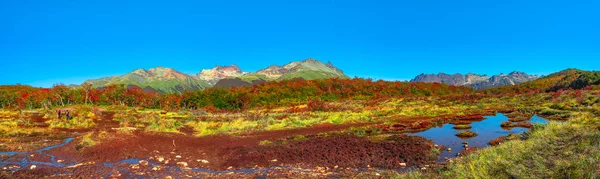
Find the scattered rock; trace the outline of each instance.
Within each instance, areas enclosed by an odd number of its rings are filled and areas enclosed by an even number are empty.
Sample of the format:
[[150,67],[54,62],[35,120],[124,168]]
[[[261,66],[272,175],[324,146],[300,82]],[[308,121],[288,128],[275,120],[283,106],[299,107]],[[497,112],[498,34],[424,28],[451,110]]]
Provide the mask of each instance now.
[[31,165],[30,168],[30,170],[33,170],[37,168],[37,166],[35,165]]
[[272,162],[277,162],[277,159],[273,159],[273,160],[270,161]]
[[162,169],[161,168],[160,166],[156,166],[152,168],[153,171],[157,171]]
[[179,155],[176,156],[177,159],[181,159],[183,157]]
[[148,161],[144,160],[140,160],[138,164],[142,166],[147,166],[148,165]]
[[161,163],[165,160],[164,157],[160,156],[158,157],[157,158],[158,162],[162,162]]
[[139,169],[140,167],[141,166],[137,164],[133,164],[132,166],[131,164],[131,169]]
[[421,170],[427,170],[427,168],[426,167],[422,167]]
[[382,175],[378,173],[374,174],[377,176],[381,176]]
[[198,161],[204,164],[208,164],[210,162],[206,160],[200,160]]
[[228,170],[232,170],[233,168],[233,166],[231,166],[226,169]]
[[405,167],[407,167],[407,164],[405,163],[400,163],[399,165],[404,168]]
[[177,165],[183,168],[185,168],[189,165],[185,162],[177,162]]
[[63,163],[65,161],[63,160],[57,160],[58,163]]
[[173,179],[173,177],[171,176],[166,176],[165,179]]
[[121,176],[120,172],[118,170],[114,170],[113,174],[111,175],[109,175],[113,178],[117,178]]
[[452,151],[452,149],[450,148],[446,149],[449,151]]

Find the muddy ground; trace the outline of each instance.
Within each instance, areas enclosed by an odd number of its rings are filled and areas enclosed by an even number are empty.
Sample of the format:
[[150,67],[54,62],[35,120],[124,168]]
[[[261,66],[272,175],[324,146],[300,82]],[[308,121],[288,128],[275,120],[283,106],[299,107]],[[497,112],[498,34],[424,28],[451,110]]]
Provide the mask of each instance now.
[[[116,130],[120,124],[112,119],[114,113],[104,112],[99,115],[96,128],[86,130],[56,130],[55,135],[60,137],[37,146],[39,148],[58,144],[67,137],[74,137],[73,141],[63,146],[44,151],[43,155],[27,150],[21,150],[29,153],[10,156],[3,155],[0,159],[4,162],[19,162],[22,157],[32,161],[58,164],[60,167],[37,164],[32,170],[33,163],[24,166],[19,170],[1,170],[0,178],[38,178],[42,176],[52,178],[74,177],[79,178],[161,178],[169,176],[179,178],[213,177],[220,178],[279,178],[283,177],[300,178],[326,178],[351,177],[365,170],[420,168],[424,166],[435,164],[439,153],[434,152],[434,147],[437,151],[443,150],[443,146],[437,146],[430,140],[420,137],[405,135],[394,130],[399,128],[418,131],[432,127],[441,122],[461,121],[465,123],[481,120],[485,114],[476,114],[460,116],[450,116],[411,118],[397,121],[404,121],[394,125],[387,125],[370,123],[337,125],[331,124],[314,125],[306,128],[272,131],[264,131],[241,134],[236,136],[228,135],[219,135],[200,137],[194,137],[192,128],[181,128],[182,134],[156,133],[137,131],[126,133]],[[355,135],[341,132],[353,128],[378,128],[383,126],[389,131],[376,137]],[[85,133],[97,133],[104,132],[104,139],[91,147],[82,147],[81,136]],[[43,139],[48,136],[25,138],[31,142]],[[296,141],[295,136],[304,136]],[[265,145],[264,141],[273,141]],[[37,119],[40,124],[45,121]],[[5,148],[1,151],[9,151]]]

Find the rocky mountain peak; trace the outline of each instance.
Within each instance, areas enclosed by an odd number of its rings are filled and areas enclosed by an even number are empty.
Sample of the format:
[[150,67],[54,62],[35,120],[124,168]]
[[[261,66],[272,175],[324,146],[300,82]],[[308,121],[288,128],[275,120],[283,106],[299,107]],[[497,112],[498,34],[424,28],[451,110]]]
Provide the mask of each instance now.
[[203,80],[216,83],[219,80],[232,77],[238,77],[243,75],[244,73],[237,65],[233,64],[234,65],[226,66],[217,66],[211,69],[203,69],[198,75],[197,73],[197,77]]
[[513,85],[522,83],[534,80],[539,78],[539,76],[533,75],[529,75],[525,73],[516,71],[506,75],[502,73],[498,75],[491,76],[469,73],[465,75],[459,74],[449,75],[444,73],[432,74],[421,74],[414,78],[411,82],[438,82],[447,84],[451,85],[462,86],[467,86],[472,87],[478,90],[508,85]]

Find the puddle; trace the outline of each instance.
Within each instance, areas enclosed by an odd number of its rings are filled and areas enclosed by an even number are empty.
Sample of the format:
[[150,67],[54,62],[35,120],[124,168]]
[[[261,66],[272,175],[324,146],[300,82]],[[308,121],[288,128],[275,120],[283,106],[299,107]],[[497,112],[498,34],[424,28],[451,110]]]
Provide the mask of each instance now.
[[[56,162],[55,156],[47,154],[43,152],[56,148],[61,147],[66,145],[74,139],[72,138],[66,138],[63,143],[57,145],[51,146],[37,150],[33,152],[0,152],[0,156],[10,156],[4,160],[0,160],[0,169],[4,169],[6,166],[6,169],[15,172],[26,168],[31,165],[35,165],[41,167],[64,167],[68,165],[62,163]],[[31,155],[39,155],[46,156],[50,158],[50,162],[35,161]]]
[[[417,133],[411,134],[412,135],[424,137],[428,139],[433,140],[435,144],[442,145],[452,149],[452,151],[444,150],[437,162],[444,162],[446,158],[452,158],[456,157],[458,153],[464,151],[463,142],[468,142],[469,147],[476,147],[481,148],[488,147],[490,141],[499,137],[514,133],[516,134],[528,131],[530,129],[517,127],[510,129],[501,128],[500,124],[509,120],[509,118],[503,114],[499,113],[495,116],[483,116],[487,119],[479,122],[475,122],[471,123],[472,129],[469,130],[478,134],[478,136],[466,139],[460,138],[454,135],[461,131],[469,131],[467,130],[462,130],[452,129],[456,125],[450,124],[446,124],[441,127],[429,129],[429,130]],[[529,120],[533,123],[547,123],[547,120],[535,115]]]

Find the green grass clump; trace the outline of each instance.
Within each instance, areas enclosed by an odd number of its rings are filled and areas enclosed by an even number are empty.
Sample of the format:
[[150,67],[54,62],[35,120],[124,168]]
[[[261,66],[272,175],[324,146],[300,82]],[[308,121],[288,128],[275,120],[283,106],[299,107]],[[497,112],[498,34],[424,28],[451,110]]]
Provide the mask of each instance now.
[[248,121],[241,118],[230,122],[218,122],[210,121],[212,122],[203,121],[193,122],[189,122],[186,124],[194,128],[194,130],[198,132],[196,135],[199,136],[203,136],[219,134],[233,134],[255,129],[259,126],[259,121]]
[[21,127],[18,126],[19,122],[15,120],[11,119],[3,119],[5,120],[0,120],[0,137],[6,137],[25,136],[35,134],[37,134],[47,132],[47,130],[42,128]]
[[469,125],[456,125],[452,128],[460,130],[468,129],[470,129],[473,128]]
[[96,123],[91,119],[87,118],[83,116],[76,116],[78,117],[74,117],[71,119],[55,119],[47,121],[45,122],[50,125],[48,126],[51,128],[75,129],[86,129],[91,128],[96,126]]
[[90,147],[95,145],[99,142],[96,142],[92,137],[93,133],[89,133],[87,134],[83,136],[82,135],[82,139],[80,143],[80,144],[85,147]]
[[508,122],[503,122],[501,123],[501,127],[508,128],[516,127],[517,125],[511,122],[507,121]]
[[267,140],[262,140],[264,141],[260,141],[259,144],[259,145],[264,146],[271,145],[275,144],[271,141]]
[[464,132],[458,132],[460,133],[456,134],[457,137],[461,137],[465,138],[478,136],[477,135],[475,132],[467,131],[462,131]]
[[153,123],[152,123],[146,127],[146,130],[149,131],[160,132],[164,132],[179,133],[178,128],[182,127],[183,125],[184,124],[180,121],[175,119],[161,119],[157,121]]
[[305,119],[298,117],[289,117],[291,118],[286,118],[280,121],[273,121],[273,123],[265,128],[267,130],[278,130],[289,129],[306,127],[318,123],[322,120],[318,118],[309,118]]

